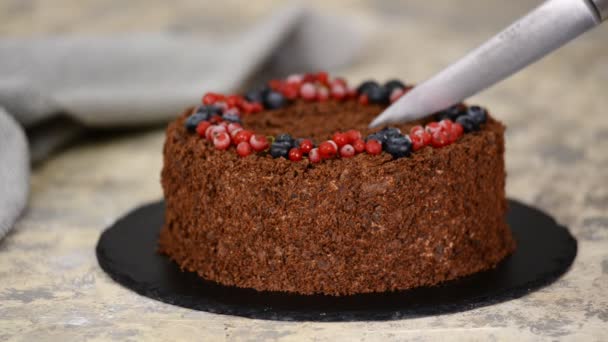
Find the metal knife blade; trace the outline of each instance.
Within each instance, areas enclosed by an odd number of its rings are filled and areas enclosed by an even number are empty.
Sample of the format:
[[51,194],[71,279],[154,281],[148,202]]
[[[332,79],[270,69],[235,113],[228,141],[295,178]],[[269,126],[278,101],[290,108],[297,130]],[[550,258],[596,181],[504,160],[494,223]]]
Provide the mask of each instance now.
[[412,89],[372,121],[370,128],[392,123],[409,121],[421,118],[449,107],[489,87],[534,62],[585,32],[596,26],[605,19],[608,7],[608,0],[548,0],[479,47],[433,77]]

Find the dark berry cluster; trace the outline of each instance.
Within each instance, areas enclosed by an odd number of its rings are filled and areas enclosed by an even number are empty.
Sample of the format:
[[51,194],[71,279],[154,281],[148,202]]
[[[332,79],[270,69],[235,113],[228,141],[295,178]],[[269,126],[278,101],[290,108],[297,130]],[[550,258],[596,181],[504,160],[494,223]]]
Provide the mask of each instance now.
[[343,78],[331,78],[325,71],[313,74],[300,74],[292,75],[283,80],[272,80],[263,87],[249,91],[244,95],[224,95],[216,93],[205,93],[201,103],[184,122],[185,128],[212,143],[219,150],[225,150],[235,145],[237,154],[243,158],[254,153],[266,153],[275,158],[284,158],[295,162],[307,159],[312,163],[318,163],[324,160],[334,158],[349,158],[361,153],[378,155],[385,151],[396,159],[409,156],[414,152],[426,146],[438,148],[448,145],[456,141],[465,133],[478,130],[487,120],[487,111],[479,106],[456,105],[436,114],[437,122],[431,122],[424,127],[414,126],[407,135],[403,133],[396,127],[388,127],[369,135],[366,139],[362,139],[361,132],[354,130],[335,133],[332,138],[317,145],[311,139],[295,138],[288,134],[281,134],[275,137],[258,134],[242,127],[240,117],[266,110],[279,109],[298,99],[306,101],[341,101],[355,99],[363,105],[371,104],[388,105],[403,96],[411,87],[398,80],[390,80],[382,85],[375,81],[366,81],[355,88],[350,87]]

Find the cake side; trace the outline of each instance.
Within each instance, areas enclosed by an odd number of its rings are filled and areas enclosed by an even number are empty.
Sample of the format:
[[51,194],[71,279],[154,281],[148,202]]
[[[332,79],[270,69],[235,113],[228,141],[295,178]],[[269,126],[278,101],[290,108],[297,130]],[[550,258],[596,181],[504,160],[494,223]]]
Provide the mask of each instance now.
[[[162,180],[166,203],[166,221],[160,235],[159,248],[186,270],[196,272],[203,278],[225,284],[262,290],[339,295],[397,290],[436,284],[493,267],[514,249],[515,243],[505,221],[506,212],[503,125],[490,117],[482,130],[465,135],[455,143],[438,149],[426,147],[406,158],[394,160],[388,153],[377,156],[358,154],[352,158],[328,160],[314,165],[307,162],[294,163],[282,158],[273,159],[266,155],[254,155],[244,158],[218,150],[184,129],[185,114],[167,127]],[[245,117],[245,122],[268,135],[288,131],[320,139],[345,125],[365,131],[366,123],[382,109],[378,106],[362,106],[354,102],[297,103],[283,110],[262,112],[259,117]]]

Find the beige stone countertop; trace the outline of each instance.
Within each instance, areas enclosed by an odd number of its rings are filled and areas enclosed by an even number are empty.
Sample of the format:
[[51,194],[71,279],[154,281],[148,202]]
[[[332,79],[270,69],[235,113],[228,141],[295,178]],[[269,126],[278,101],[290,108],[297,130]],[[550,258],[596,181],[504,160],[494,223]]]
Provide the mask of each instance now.
[[[276,340],[280,341],[313,340],[385,341],[390,340],[519,340],[608,341],[608,111],[608,24],[470,101],[485,105],[508,126],[507,139],[508,196],[545,210],[570,229],[579,242],[579,253],[570,271],[552,285],[515,300],[460,313],[385,322],[307,323],[265,321],[198,312],[158,302],[138,295],[112,281],[98,266],[94,249],[101,231],[135,206],[161,198],[159,179],[163,133],[162,128],[139,132],[99,134],[72,145],[34,168],[29,208],[13,232],[0,242],[0,340],[29,341],[134,340]],[[414,83],[423,80],[496,32],[541,1],[522,0],[388,1],[342,1],[314,0],[310,5],[323,12],[349,14],[369,34],[369,44],[358,62],[347,69],[333,71],[357,82],[371,76],[383,80],[396,75]],[[48,33],[99,33],[162,30],[209,30],[228,31],[241,28],[280,5],[282,1],[159,1],[0,0],[0,35],[27,36]]]

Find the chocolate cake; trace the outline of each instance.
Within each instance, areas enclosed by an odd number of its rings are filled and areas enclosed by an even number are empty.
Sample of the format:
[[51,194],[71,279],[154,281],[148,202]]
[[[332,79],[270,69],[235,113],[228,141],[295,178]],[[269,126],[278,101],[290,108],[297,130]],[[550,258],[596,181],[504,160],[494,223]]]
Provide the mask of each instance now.
[[506,210],[503,125],[478,106],[457,105],[422,121],[375,131],[367,129],[368,122],[410,88],[394,80],[383,85],[368,81],[355,90],[341,79],[331,79],[324,73],[311,75],[297,75],[249,93],[244,97],[206,93],[202,105],[188,109],[167,127],[162,182],[166,204],[165,223],[160,235],[159,249],[185,270],[198,273],[202,278],[222,284],[265,291],[336,295],[403,290],[423,286],[430,286],[492,268],[515,249],[515,242],[505,221]]

